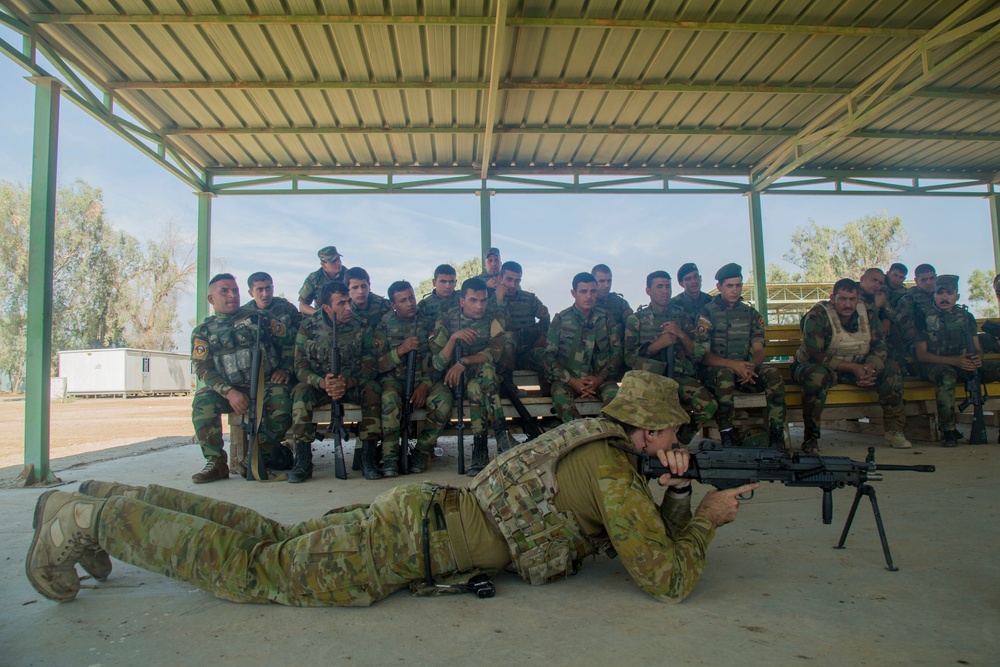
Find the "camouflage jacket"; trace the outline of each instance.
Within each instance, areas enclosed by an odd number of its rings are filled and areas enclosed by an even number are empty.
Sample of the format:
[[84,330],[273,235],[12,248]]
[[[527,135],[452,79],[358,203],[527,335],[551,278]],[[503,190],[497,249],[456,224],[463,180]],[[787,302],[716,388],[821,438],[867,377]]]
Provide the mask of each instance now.
[[417,305],[417,312],[419,317],[423,317],[430,322],[435,322],[440,319],[444,318],[460,308],[460,296],[458,291],[453,292],[451,296],[447,298],[442,298],[433,291],[424,297]]
[[765,343],[764,321],[758,312],[741,298],[731,309],[723,300],[720,295],[716,295],[701,312],[696,326],[694,356],[700,361],[708,350],[717,356],[731,360],[750,361],[753,357],[753,346],[755,342]]
[[501,321],[488,315],[476,320],[461,315],[462,310],[454,310],[446,317],[437,321],[429,338],[429,347],[432,354],[432,365],[437,372],[444,372],[454,364],[454,358],[445,358],[442,353],[453,333],[465,328],[473,329],[479,334],[478,340],[471,344],[463,343],[462,356],[468,357],[482,352],[493,365],[498,362],[509,337]]
[[253,313],[262,313],[282,323],[285,329],[285,335],[280,338],[273,336],[272,338],[280,354],[279,368],[294,376],[294,360],[295,338],[303,316],[296,307],[284,298],[275,296],[266,309],[259,309],[254,301],[250,301],[244,308]]
[[[295,367],[298,380],[317,388],[331,370],[331,354],[333,342],[333,334],[330,320],[322,309],[303,319],[296,337],[295,350]],[[339,350],[341,375],[353,382],[348,388],[376,378],[376,349],[371,329],[353,317],[347,324],[337,324],[337,346]]]
[[[207,318],[191,332],[191,357],[197,377],[210,388],[224,396],[234,387],[246,392],[250,382],[253,350],[257,336],[256,315],[260,310],[242,307],[232,315],[218,314]],[[266,380],[272,372],[280,367],[280,353],[274,340],[283,340],[286,336],[285,325],[280,321],[265,315],[261,319],[261,370]]]
[[595,305],[595,310],[601,310],[607,313],[617,328],[620,335],[623,334],[625,324],[629,315],[633,312],[627,300],[619,293],[611,292],[606,299],[597,299]]
[[346,267],[342,267],[341,273],[331,279],[321,267],[307,276],[299,292],[299,301],[319,308],[320,304],[315,303],[319,298],[321,290],[326,284],[339,281],[346,284]]
[[541,301],[534,293],[523,290],[519,290],[513,298],[495,299],[497,311],[502,313],[505,321],[505,327],[512,335],[518,351],[532,347],[537,339],[548,331],[551,317],[548,310]]
[[[795,359],[801,363],[823,364],[835,371],[842,361],[829,353],[835,332],[827,310],[822,303],[817,303],[801,319],[802,342]],[[868,317],[870,337],[869,342],[870,347],[864,362],[871,360],[877,371],[882,369],[888,353],[881,331],[881,327],[877,326],[877,320],[872,319],[872,310],[866,310]],[[856,311],[842,328],[850,333],[858,332],[860,324],[860,311]]]
[[892,306],[888,303],[880,307],[875,304],[876,296],[867,294],[864,290],[859,290],[859,305],[864,304],[868,312],[870,321],[873,323],[873,328],[875,322],[881,323],[886,321],[895,322],[895,312]]
[[595,308],[587,319],[575,306],[571,306],[553,317],[548,333],[543,358],[543,364],[547,378],[551,381],[567,383],[572,379],[591,375],[599,377],[606,381],[615,378],[624,361],[623,356],[620,331],[607,312]]
[[896,318],[908,353],[912,353],[913,345],[919,340],[920,332],[924,330],[926,316],[936,310],[932,295],[915,286],[906,290],[905,294],[898,299],[895,309]]
[[373,293],[369,293],[368,303],[366,308],[362,309],[351,303],[355,318],[359,318],[365,321],[366,325],[374,329],[391,310],[391,306],[389,300],[385,297]]
[[670,300],[667,311],[668,317],[680,321],[687,334],[693,337],[698,317],[703,309],[713,298],[705,292],[700,292],[698,298],[692,298],[687,293],[682,292]]
[[896,308],[899,300],[907,291],[907,289],[904,285],[897,289],[894,289],[884,284],[881,291],[885,292],[888,298],[889,305],[894,309]]
[[435,378],[439,379],[440,374],[433,369],[429,344],[430,322],[418,316],[411,322],[402,321],[394,311],[379,322],[374,331],[375,347],[381,351],[377,360],[377,364],[380,377],[392,377],[402,382],[406,380],[407,355],[400,356],[397,349],[406,339],[415,335],[418,339],[420,345],[416,351],[415,384],[425,383],[429,389]]
[[[663,348],[651,356],[648,347],[662,334],[662,325],[672,319],[679,323],[676,319],[671,317],[669,305],[663,312],[659,312],[651,305],[645,305],[629,316],[626,322],[624,340],[624,360],[627,367],[633,370],[644,370],[661,375],[667,375],[669,348]],[[695,377],[695,364],[679,341],[674,344],[674,376]]]
[[975,318],[962,306],[956,304],[952,311],[946,313],[936,307],[926,316],[925,326],[918,335],[918,340],[927,343],[928,352],[943,356],[956,356],[973,353],[967,349],[966,338],[969,332],[975,332],[977,328]]

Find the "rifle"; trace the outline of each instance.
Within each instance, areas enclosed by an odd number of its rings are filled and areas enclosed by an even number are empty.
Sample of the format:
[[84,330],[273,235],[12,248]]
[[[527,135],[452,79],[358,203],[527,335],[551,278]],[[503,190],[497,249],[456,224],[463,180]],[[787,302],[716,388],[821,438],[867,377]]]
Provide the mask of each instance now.
[[[862,462],[845,457],[816,455],[797,452],[791,455],[783,450],[766,448],[724,447],[720,442],[707,440],[701,443],[699,450],[691,456],[689,469],[682,477],[713,485],[718,489],[732,489],[748,483],[766,481],[783,483],[787,486],[818,488],[822,490],[822,520],[824,524],[831,524],[833,511],[832,490],[850,485],[858,488],[837,548],[842,550],[862,495],[868,496],[871,502],[888,570],[895,572],[874,490],[867,482],[882,480],[881,471],[935,472],[934,465],[875,465],[874,448],[869,448],[867,458]],[[645,478],[656,478],[671,471],[656,458],[640,454],[639,471]]]
[[[335,449],[335,477],[345,481],[348,477],[343,449],[343,441],[346,437],[343,425],[343,408],[341,400],[331,400],[331,417],[327,432],[334,435]],[[331,317],[332,338],[330,368],[330,373],[335,377],[340,375],[341,360],[337,340],[337,314],[333,313]]]
[[506,397],[511,403],[518,415],[523,431],[528,437],[527,441],[539,437],[543,432],[537,422],[520,399],[517,392],[517,388],[506,374],[500,374],[500,387],[502,395]]
[[[988,444],[985,425],[983,407],[986,396],[985,386],[981,378],[981,369],[976,369],[965,381],[965,387],[967,395],[964,401],[959,404],[959,411],[963,412],[971,403],[973,407],[973,422],[969,437],[970,445]],[[975,355],[976,351],[973,331],[971,327],[966,326],[965,345],[969,355]],[[967,306],[962,305],[963,309],[968,312]]]
[[247,446],[246,479],[250,481],[263,481],[267,480],[266,468],[258,441],[261,432],[273,440],[277,438],[275,434],[260,424],[261,419],[258,410],[259,392],[263,387],[263,377],[260,372],[262,360],[261,345],[261,330],[263,322],[263,313],[257,313],[255,317],[256,326],[255,341],[251,356],[250,380],[248,397],[249,403],[247,411],[242,422],[242,428],[245,432],[247,437]]
[[675,344],[670,345],[666,348],[667,354],[667,377],[672,379],[674,377],[675,367]]
[[[405,474],[409,474],[409,460],[410,450],[409,441],[413,431],[411,401],[415,383],[417,350],[412,350],[407,353],[403,403],[401,413],[399,453],[400,470]],[[414,337],[418,337],[418,317],[414,315]]]
[[[457,441],[458,475],[464,475],[466,471],[465,467],[464,450],[464,404],[465,382],[465,375],[464,370],[453,390],[458,415],[457,430]],[[457,340],[455,344],[453,362],[458,363],[464,354],[462,340]],[[459,312],[458,319],[458,327],[461,331],[461,312]]]

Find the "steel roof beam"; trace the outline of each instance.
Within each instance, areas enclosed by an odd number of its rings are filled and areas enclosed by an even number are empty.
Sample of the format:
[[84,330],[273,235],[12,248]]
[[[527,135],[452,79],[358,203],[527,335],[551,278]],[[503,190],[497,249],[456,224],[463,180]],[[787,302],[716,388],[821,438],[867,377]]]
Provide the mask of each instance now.
[[487,98],[487,104],[484,123],[484,132],[481,150],[481,157],[482,161],[480,171],[481,179],[486,180],[488,175],[492,157],[494,128],[496,124],[498,97],[498,90],[501,74],[500,70],[501,64],[500,59],[506,36],[507,0],[497,0],[495,27],[493,33],[493,45],[491,57],[491,65]]

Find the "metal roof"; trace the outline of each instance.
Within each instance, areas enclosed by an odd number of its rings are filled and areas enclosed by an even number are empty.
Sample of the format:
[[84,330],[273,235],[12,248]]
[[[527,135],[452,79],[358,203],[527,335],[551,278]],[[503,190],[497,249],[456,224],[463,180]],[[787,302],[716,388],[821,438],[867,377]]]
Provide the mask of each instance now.
[[840,171],[863,176],[920,175],[996,183],[1000,167],[1000,8],[995,0],[848,0],[499,1],[390,0],[0,0],[0,21],[25,36],[25,48],[0,47],[36,74],[46,67],[70,85],[68,96],[186,180],[204,188],[222,177],[407,173],[471,174],[483,179],[512,174],[649,174],[728,175],[746,178],[744,190],[767,191],[783,177]]

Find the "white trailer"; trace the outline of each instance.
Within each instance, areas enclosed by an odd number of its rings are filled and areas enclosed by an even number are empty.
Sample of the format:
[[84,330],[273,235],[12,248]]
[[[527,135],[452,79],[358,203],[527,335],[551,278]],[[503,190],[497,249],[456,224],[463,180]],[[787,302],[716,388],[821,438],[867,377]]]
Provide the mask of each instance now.
[[59,355],[59,377],[65,378],[67,396],[119,396],[126,397],[152,395],[189,394],[195,390],[195,379],[188,354],[125,348],[61,351]]

